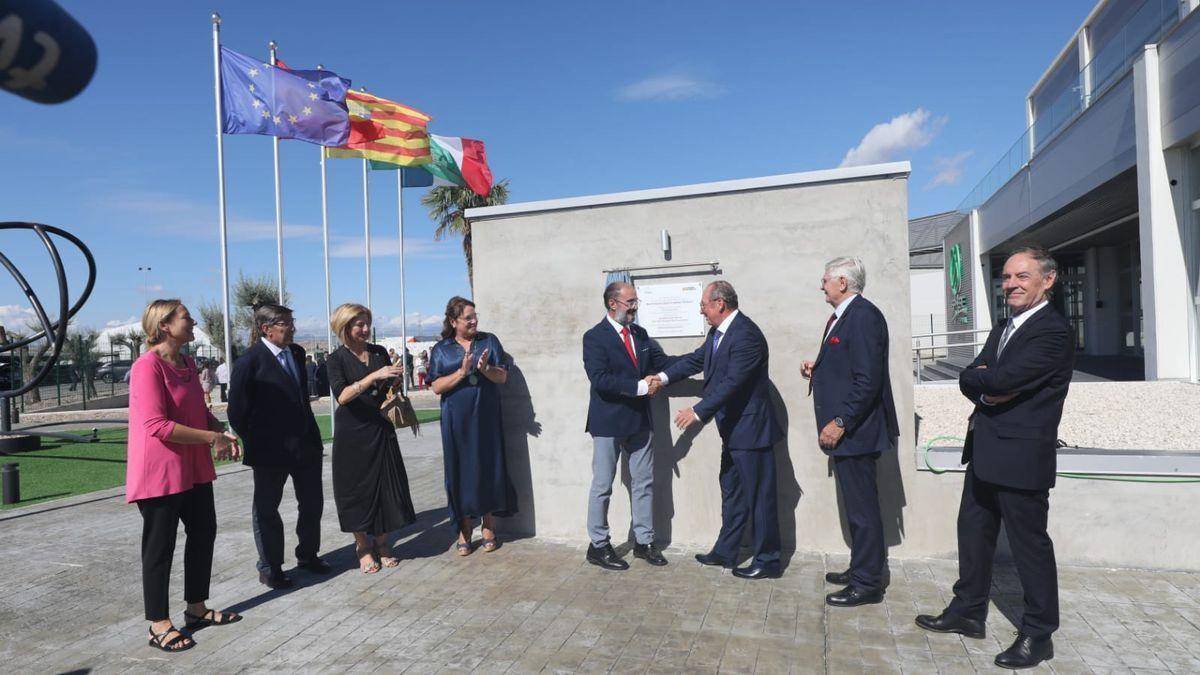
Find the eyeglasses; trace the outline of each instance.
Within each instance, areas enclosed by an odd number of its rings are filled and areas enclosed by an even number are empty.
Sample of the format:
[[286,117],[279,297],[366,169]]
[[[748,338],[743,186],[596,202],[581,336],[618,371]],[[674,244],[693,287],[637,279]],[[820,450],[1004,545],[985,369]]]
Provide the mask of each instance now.
[[618,302],[623,304],[628,307],[636,307],[640,305],[639,299],[635,298],[627,301],[619,298],[614,298],[614,300]]
[[295,325],[294,319],[289,319],[285,320],[280,320],[274,321],[271,325],[282,327],[291,327]]
[[479,319],[479,314],[468,316],[462,316],[457,320],[467,323],[477,323]]

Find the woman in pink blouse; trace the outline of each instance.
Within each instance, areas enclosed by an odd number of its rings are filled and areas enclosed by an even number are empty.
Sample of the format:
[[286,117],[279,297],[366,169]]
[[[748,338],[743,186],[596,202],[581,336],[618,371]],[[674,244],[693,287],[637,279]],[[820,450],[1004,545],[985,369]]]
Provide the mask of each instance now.
[[185,628],[191,631],[210,625],[225,625],[242,619],[237,613],[207,609],[216,521],[212,482],[216,477],[212,454],[215,450],[219,459],[237,459],[241,454],[235,437],[207,410],[194,359],[181,353],[181,347],[193,340],[195,321],[180,300],[155,300],[148,305],[142,319],[148,350],[131,366],[126,501],[137,504],[143,518],[141,551],[145,618],[150,621],[148,645],[167,652],[185,651],[196,643],[173,626],[168,609],[169,578],[179,521],[183,522],[187,536],[184,555]]

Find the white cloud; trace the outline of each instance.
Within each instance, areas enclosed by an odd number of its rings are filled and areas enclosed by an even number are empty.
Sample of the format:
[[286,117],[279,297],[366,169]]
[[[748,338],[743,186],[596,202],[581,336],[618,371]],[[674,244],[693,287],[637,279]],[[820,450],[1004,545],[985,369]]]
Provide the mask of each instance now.
[[32,307],[27,307],[13,304],[11,305],[0,305],[0,326],[4,326],[7,331],[23,333],[27,332],[28,324],[37,322],[37,316]]
[[856,147],[850,149],[839,166],[844,167],[881,163],[892,160],[897,154],[921,148],[929,144],[949,118],[945,117],[933,118],[929,112],[921,107],[913,111],[899,115],[884,123],[877,124],[867,133]]
[[937,173],[924,188],[929,189],[944,185],[955,185],[960,182],[963,171],[963,165],[968,158],[973,155],[974,150],[967,150],[948,157],[939,156],[932,159]]
[[[103,198],[97,206],[117,212],[139,214],[144,220],[143,224],[156,233],[200,239],[216,239],[219,235],[217,225],[217,211],[213,204],[199,202],[167,193],[148,191],[125,191]],[[274,220],[252,219],[231,212],[227,217],[227,235],[230,241],[261,241],[276,239],[276,225]],[[319,239],[322,235],[320,226],[284,222],[283,230],[286,239]]]
[[110,320],[105,323],[105,328],[110,328],[119,327],[138,322],[138,318],[132,315],[123,320],[118,319]]
[[155,284],[157,285],[152,285],[138,286],[136,290],[140,293],[152,294],[155,293],[160,293],[165,290],[164,286]]
[[617,100],[627,101],[643,101],[648,100],[675,101],[702,98],[713,98],[726,92],[725,88],[713,82],[688,75],[676,73],[648,77],[619,88],[616,93]]

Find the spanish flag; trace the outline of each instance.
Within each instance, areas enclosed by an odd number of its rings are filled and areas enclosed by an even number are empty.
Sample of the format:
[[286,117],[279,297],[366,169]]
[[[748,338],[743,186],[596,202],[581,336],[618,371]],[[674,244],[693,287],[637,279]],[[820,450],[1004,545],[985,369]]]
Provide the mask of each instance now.
[[404,166],[413,166],[431,163],[430,140],[426,129],[431,117],[410,107],[358,91],[347,91],[345,100],[349,111],[350,125],[349,139],[344,146],[326,148],[327,156],[333,158],[364,158]]

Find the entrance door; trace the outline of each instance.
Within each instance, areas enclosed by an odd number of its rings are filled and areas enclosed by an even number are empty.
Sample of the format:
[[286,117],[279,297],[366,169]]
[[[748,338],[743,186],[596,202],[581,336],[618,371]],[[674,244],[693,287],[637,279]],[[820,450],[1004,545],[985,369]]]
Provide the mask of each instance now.
[[1140,241],[1135,239],[1118,247],[1118,274],[1119,328],[1121,336],[1121,354],[1143,357],[1143,335],[1144,331],[1142,314],[1141,293]]
[[1085,348],[1084,301],[1087,274],[1083,255],[1069,253],[1056,256],[1059,267],[1059,279],[1052,303],[1069,321],[1075,337],[1076,350],[1081,351]]

